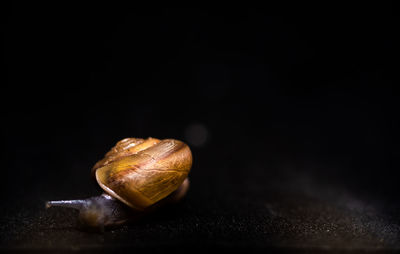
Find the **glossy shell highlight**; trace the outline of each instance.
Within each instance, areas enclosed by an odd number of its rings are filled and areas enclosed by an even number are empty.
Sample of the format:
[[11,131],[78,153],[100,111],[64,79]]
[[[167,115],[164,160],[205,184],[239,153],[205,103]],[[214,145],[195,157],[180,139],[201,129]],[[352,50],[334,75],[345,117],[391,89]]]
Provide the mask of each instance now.
[[172,139],[161,140],[152,138],[145,139],[127,138],[119,142],[106,154],[105,158],[100,161],[93,167],[92,171],[98,183],[105,192],[121,201],[136,210],[144,210],[167,196],[179,188],[188,175],[192,164],[192,155],[189,147],[181,141]]

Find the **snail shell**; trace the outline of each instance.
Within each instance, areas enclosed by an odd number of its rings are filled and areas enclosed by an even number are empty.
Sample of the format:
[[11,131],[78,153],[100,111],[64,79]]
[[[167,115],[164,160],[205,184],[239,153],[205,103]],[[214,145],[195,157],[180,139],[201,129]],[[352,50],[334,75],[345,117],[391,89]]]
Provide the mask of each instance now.
[[180,141],[172,139],[167,139],[161,140],[153,138],[144,139],[136,138],[127,138],[120,141],[107,153],[103,159],[96,163],[92,169],[92,173],[100,186],[106,193],[136,210],[142,211],[163,199],[179,188],[187,177],[192,165],[192,155],[188,146],[184,143]]

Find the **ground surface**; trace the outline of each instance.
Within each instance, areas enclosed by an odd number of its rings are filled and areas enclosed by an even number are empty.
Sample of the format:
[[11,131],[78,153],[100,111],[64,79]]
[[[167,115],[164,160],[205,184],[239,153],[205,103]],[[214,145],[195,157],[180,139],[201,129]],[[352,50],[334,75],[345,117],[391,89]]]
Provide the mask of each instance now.
[[[256,251],[265,249],[322,251],[326,250],[379,251],[400,249],[400,241],[399,206],[391,200],[386,200],[378,196],[370,195],[358,185],[341,180],[338,176],[326,176],[330,169],[321,165],[304,162],[300,165],[295,163],[282,163],[281,159],[265,156],[262,161],[256,159],[260,155],[255,152],[250,162],[242,161],[243,157],[232,157],[228,160],[217,160],[217,156],[199,150],[191,175],[192,185],[187,197],[182,203],[174,207],[162,210],[138,223],[100,233],[94,233],[78,230],[76,219],[77,215],[76,211],[65,209],[44,209],[44,200],[66,197],[73,195],[86,196],[77,192],[86,190],[91,193],[97,193],[94,185],[84,188],[77,186],[75,190],[69,188],[69,184],[59,185],[58,189],[41,194],[24,192],[20,200],[13,200],[2,208],[0,235],[1,250],[20,250],[85,251],[146,250],[185,249],[204,250],[209,249],[252,250]],[[322,176],[318,176],[317,172],[324,172]],[[66,176],[70,181],[74,176]],[[246,151],[243,155],[251,156]],[[80,184],[86,184],[81,179]],[[60,180],[54,177],[54,181]],[[48,186],[42,189],[52,188]]]

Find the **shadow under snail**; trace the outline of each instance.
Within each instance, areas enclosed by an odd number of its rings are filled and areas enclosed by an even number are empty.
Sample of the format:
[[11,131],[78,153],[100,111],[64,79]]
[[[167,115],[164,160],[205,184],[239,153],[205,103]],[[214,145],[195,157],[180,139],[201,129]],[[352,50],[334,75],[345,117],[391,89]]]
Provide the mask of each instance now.
[[102,195],[88,198],[83,200],[72,200],[50,201],[46,202],[46,208],[54,206],[73,208],[79,210],[79,221],[85,226],[102,230],[106,227],[117,226],[155,210],[163,205],[175,203],[184,197],[189,187],[188,174],[192,165],[192,155],[189,147],[183,142],[172,139],[161,140],[153,138],[142,139],[138,138],[127,138],[120,141],[106,154],[104,158],[96,163],[91,171],[97,182],[104,191]]

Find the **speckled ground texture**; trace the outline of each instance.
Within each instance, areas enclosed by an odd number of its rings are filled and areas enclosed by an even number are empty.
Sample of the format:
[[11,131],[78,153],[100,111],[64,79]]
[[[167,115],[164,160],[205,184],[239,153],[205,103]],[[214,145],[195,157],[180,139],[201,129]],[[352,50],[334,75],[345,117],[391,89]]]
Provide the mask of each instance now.
[[[77,186],[75,190],[68,188],[69,184],[52,184],[43,188],[58,188],[39,197],[31,193],[24,193],[21,202],[13,201],[2,209],[0,236],[2,250],[73,251],[87,251],[146,250],[161,251],[166,249],[189,250],[227,249],[233,251],[287,250],[338,251],[374,251],[399,250],[400,242],[399,207],[391,202],[373,197],[362,191],[352,191],[351,184],[345,184],[337,178],[321,177],[312,173],[325,170],[329,173],[329,168],[324,169],[322,165],[307,163],[300,167],[294,163],[278,163],[280,159],[264,157],[262,161],[255,159],[246,164],[239,158],[232,158],[222,161],[206,152],[195,149],[195,163],[191,174],[192,186],[186,199],[179,205],[162,210],[137,223],[100,233],[85,232],[79,229],[76,220],[77,212],[66,209],[44,209],[44,200],[77,195],[84,198],[84,191],[95,194],[97,189],[84,181],[91,181],[85,178],[74,183],[90,186],[84,188]],[[234,167],[242,167],[247,170],[235,170]],[[254,153],[255,158],[259,158],[260,154]],[[74,176],[66,176],[68,181]]]

